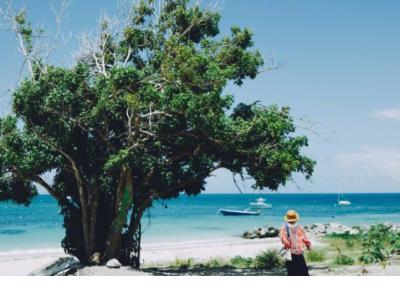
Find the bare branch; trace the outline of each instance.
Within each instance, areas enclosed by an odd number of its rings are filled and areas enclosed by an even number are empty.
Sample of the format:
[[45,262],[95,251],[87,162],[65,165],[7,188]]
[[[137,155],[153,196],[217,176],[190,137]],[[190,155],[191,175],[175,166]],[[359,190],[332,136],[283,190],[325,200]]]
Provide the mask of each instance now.
[[140,117],[145,118],[156,116],[165,116],[172,117],[172,115],[166,112],[155,110],[157,111],[148,112],[150,113],[140,115]]
[[58,8],[55,0],[51,0],[51,10],[53,13],[55,18],[56,28],[55,32],[49,36],[48,44],[45,46],[43,58],[43,64],[45,65],[52,53],[57,47],[58,42],[61,40],[62,44],[67,44],[67,38],[62,34],[63,32],[62,28],[64,20],[67,19],[67,11],[71,3],[69,0],[63,0]]
[[26,17],[26,11],[25,7],[18,9],[14,8],[12,0],[6,0],[4,7],[0,8],[0,18],[5,22],[4,29],[14,33],[18,46],[18,50],[22,55],[24,59],[20,74],[20,80],[21,78],[26,64],[29,74],[32,80],[35,80],[34,69],[36,67],[43,72],[47,72],[46,62],[50,55],[56,47],[58,39],[61,35],[62,31],[61,27],[63,18],[69,5],[69,1],[63,0],[58,11],[55,8],[54,0],[52,3],[52,9],[55,15],[56,23],[56,31],[53,38],[49,35],[44,34],[43,28],[39,26],[32,27]]
[[28,67],[29,72],[32,78],[34,78],[33,67],[35,63],[35,59],[32,54],[32,51],[24,38],[22,30],[23,30],[23,24],[19,18],[25,18],[25,10],[23,7],[18,13],[13,5],[12,1],[6,1],[4,8],[0,8],[0,15],[3,20],[6,24],[4,29],[11,31],[15,34],[16,39],[18,43],[18,50],[23,56]]
[[155,134],[149,131],[143,130],[144,129],[139,129],[140,132],[144,134],[148,135],[152,137],[155,137]]

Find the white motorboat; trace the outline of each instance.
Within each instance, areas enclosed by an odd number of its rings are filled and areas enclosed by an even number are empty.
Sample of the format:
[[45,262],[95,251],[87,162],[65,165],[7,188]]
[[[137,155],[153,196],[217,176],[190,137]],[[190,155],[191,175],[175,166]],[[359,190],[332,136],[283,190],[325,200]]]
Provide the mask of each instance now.
[[272,208],[272,204],[269,204],[264,201],[267,201],[263,198],[261,197],[257,199],[256,198],[255,202],[251,202],[250,205],[252,208],[263,209],[267,209]]

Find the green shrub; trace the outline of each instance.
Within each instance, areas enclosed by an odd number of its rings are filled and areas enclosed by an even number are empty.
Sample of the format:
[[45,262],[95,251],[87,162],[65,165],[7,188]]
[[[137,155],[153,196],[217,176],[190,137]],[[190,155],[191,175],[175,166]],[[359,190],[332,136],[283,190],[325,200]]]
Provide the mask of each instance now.
[[321,262],[325,261],[325,253],[323,251],[313,250],[309,250],[311,251],[307,251],[305,255],[307,261],[310,262]]
[[333,262],[336,265],[352,265],[354,264],[354,260],[350,257],[342,254],[338,254],[340,255],[337,255]]
[[204,267],[210,269],[217,268],[221,268],[227,266],[228,266],[226,262],[222,260],[214,258],[213,258],[208,261],[208,262],[204,264]]
[[400,248],[400,243],[399,234],[392,231],[390,226],[379,224],[375,225],[371,226],[369,230],[363,234],[362,243],[362,254],[359,259],[363,263],[376,263],[383,262],[387,260],[391,254],[396,253],[396,249]]
[[254,260],[254,265],[253,263],[254,268],[259,269],[270,269],[278,267],[281,267],[283,264],[283,260],[279,255],[277,251],[266,251],[256,256]]
[[353,248],[355,244],[355,241],[351,239],[348,239],[344,242],[346,243],[346,247],[349,248]]
[[194,265],[194,262],[192,258],[188,258],[190,259],[176,259],[174,263],[171,264],[171,267],[181,270],[190,268],[191,267]]
[[238,268],[247,268],[252,267],[254,261],[253,259],[249,257],[245,258],[240,256],[236,256],[230,260],[231,265]]
[[333,233],[326,236],[328,238],[338,239],[349,240],[356,240],[361,238],[361,234],[350,234],[348,231],[343,233],[337,234],[339,233]]
[[400,233],[393,233],[390,238],[389,240],[392,247],[391,252],[392,253],[396,254],[400,254]]

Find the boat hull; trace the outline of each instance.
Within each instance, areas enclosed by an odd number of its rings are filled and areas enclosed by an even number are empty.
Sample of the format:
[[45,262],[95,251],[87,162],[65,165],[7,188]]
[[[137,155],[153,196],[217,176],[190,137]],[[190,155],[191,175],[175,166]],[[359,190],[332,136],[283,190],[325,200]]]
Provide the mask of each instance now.
[[338,205],[344,206],[348,206],[351,205],[351,202],[344,201],[340,201],[339,203],[338,201]]
[[261,212],[257,211],[256,212],[250,211],[242,211],[234,210],[220,209],[219,211],[222,215],[227,216],[256,216],[261,214]]

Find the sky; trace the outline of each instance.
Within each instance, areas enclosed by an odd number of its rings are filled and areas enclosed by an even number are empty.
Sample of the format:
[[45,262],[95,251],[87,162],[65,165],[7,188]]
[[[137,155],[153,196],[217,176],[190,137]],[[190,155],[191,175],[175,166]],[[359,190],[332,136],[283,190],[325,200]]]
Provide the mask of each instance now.
[[[255,0],[251,1],[225,0],[218,5],[221,13],[221,35],[227,35],[231,26],[248,27],[254,31],[255,48],[260,51],[268,63],[279,66],[276,70],[268,71],[267,67],[255,80],[248,80],[241,88],[231,85],[224,91],[235,96],[237,102],[252,102],[259,99],[263,104],[274,104],[290,107],[298,128],[297,133],[308,135],[310,145],[303,152],[318,162],[311,180],[307,182],[301,175],[293,175],[294,181],[279,188],[278,193],[367,192],[400,192],[400,1],[338,0],[334,1],[314,0],[294,1],[280,0]],[[67,43],[55,51],[51,62],[61,65],[71,64],[73,54],[79,49],[79,34],[93,30],[101,12],[116,13],[116,1],[98,0],[85,1],[71,0],[65,27]],[[9,93],[3,91],[15,86],[18,81],[21,63],[14,38],[10,32],[0,31],[0,116],[10,111]],[[45,0],[26,0],[28,14],[34,24],[42,24],[48,28],[54,27],[49,2]],[[237,193],[231,173],[220,169],[208,180],[205,193]],[[251,180],[239,184],[243,193],[252,193]]]

